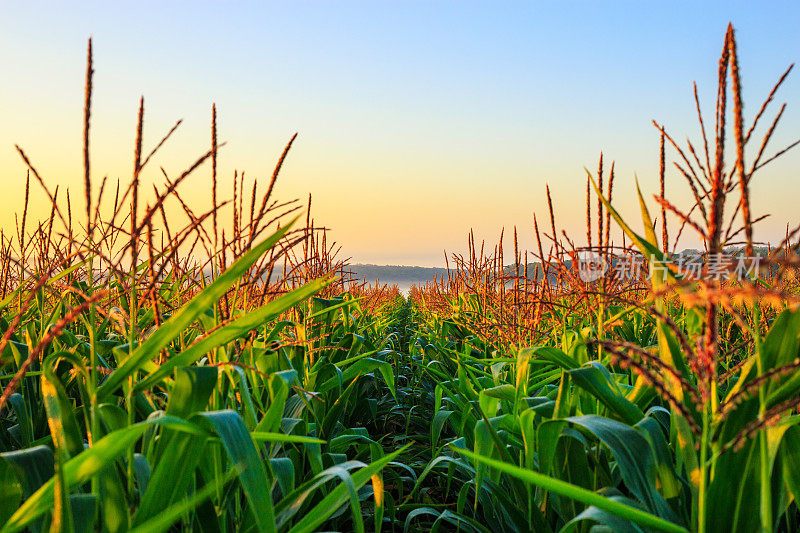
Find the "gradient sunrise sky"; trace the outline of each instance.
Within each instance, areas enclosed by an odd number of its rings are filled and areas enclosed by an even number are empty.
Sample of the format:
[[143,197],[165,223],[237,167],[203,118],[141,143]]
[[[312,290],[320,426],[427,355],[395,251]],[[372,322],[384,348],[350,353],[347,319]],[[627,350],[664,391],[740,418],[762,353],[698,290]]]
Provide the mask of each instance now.
[[[146,104],[145,151],[180,117],[185,122],[143,178],[160,185],[158,165],[176,175],[208,149],[211,103],[217,102],[220,138],[228,142],[219,157],[223,188],[229,196],[234,168],[266,182],[286,142],[295,131],[300,134],[285,164],[276,190],[279,199],[304,198],[312,192],[316,223],[327,225],[353,261],[386,264],[441,265],[442,251],[463,252],[468,230],[494,243],[503,226],[508,236],[516,224],[523,246],[532,246],[532,212],[546,218],[545,183],[551,184],[558,223],[581,242],[584,234],[585,166],[595,169],[600,151],[617,165],[615,200],[621,211],[639,226],[633,186],[636,172],[646,193],[657,190],[658,134],[649,120],[661,120],[678,139],[699,139],[690,82],[697,80],[707,122],[712,122],[717,63],[728,21],[736,27],[748,122],[786,66],[800,59],[800,5],[796,2],[440,2],[426,1],[382,2],[27,2],[0,2],[0,180],[0,226],[12,229],[23,199],[25,168],[13,147],[20,143],[49,184],[71,188],[74,208],[82,209],[81,124],[86,39],[93,35],[95,54],[92,160],[94,179],[130,177],[138,98],[144,94]],[[773,242],[798,221],[800,148],[762,171],[752,190],[754,214],[773,213],[755,234]],[[769,154],[800,138],[800,72],[795,72],[783,86],[762,131],[784,100],[789,103]],[[184,198],[201,207],[210,207],[210,169],[205,166],[182,187]],[[689,199],[683,180],[673,171],[668,176],[668,193],[679,205]],[[43,217],[48,208],[41,193],[34,188],[32,214]]]

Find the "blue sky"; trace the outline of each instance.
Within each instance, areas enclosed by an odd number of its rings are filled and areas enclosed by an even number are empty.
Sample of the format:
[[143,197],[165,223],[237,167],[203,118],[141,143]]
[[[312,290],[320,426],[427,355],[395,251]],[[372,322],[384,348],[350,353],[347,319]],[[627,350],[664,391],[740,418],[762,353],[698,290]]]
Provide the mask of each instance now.
[[[179,117],[186,121],[157,163],[174,174],[207,149],[211,102],[220,110],[220,136],[229,142],[219,160],[228,191],[233,169],[245,169],[249,176],[267,180],[285,142],[295,130],[300,134],[281,176],[278,194],[285,199],[314,194],[314,215],[358,262],[439,265],[443,250],[463,251],[469,229],[494,243],[502,227],[518,226],[523,244],[532,244],[532,212],[546,216],[545,183],[551,186],[561,227],[576,236],[584,234],[584,165],[594,169],[600,150],[618,166],[616,196],[622,213],[636,217],[633,193],[634,172],[648,192],[656,188],[658,135],[649,120],[663,121],[677,138],[699,138],[690,91],[692,79],[698,82],[707,120],[712,118],[717,60],[728,20],[736,26],[748,121],[785,67],[800,59],[800,8],[797,3],[707,2],[253,2],[27,3],[10,1],[0,5],[0,62],[5,82],[1,85],[0,172],[8,193],[1,199],[0,226],[9,227],[22,198],[24,169],[12,146],[22,144],[48,181],[80,191],[80,140],[86,37],[94,37],[96,71],[92,161],[96,176],[129,178],[137,101],[143,93],[147,103],[146,146],[152,145]],[[788,222],[799,223],[794,203],[800,150],[765,170],[753,185],[754,211],[774,213],[762,228],[761,238],[777,240]],[[800,84],[795,73],[785,84],[775,103],[790,102],[773,146],[779,148],[800,137]],[[199,206],[209,204],[209,172],[196,175],[184,194]],[[667,183],[677,202],[688,199],[682,183],[674,172]],[[160,183],[156,165],[145,178]]]

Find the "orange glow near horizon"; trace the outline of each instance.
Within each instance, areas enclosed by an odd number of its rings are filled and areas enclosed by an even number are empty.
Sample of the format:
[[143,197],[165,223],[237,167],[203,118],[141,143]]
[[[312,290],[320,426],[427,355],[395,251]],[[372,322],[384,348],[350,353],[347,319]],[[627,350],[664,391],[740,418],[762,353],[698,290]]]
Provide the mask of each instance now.
[[[94,35],[96,71],[91,134],[92,174],[96,188],[104,176],[126,183],[130,179],[138,97],[145,94],[145,153],[180,117],[185,122],[142,176],[145,191],[164,184],[159,166],[174,178],[209,148],[211,103],[217,102],[220,141],[228,141],[219,156],[220,197],[231,197],[233,170],[245,170],[248,184],[255,178],[263,192],[284,145],[295,131],[300,132],[278,180],[275,197],[282,200],[313,198],[312,216],[355,262],[443,266],[443,251],[462,252],[470,229],[493,245],[504,226],[507,248],[516,225],[522,248],[534,249],[533,213],[547,220],[546,183],[551,186],[558,225],[581,244],[585,233],[585,166],[594,172],[601,149],[608,163],[616,161],[615,203],[625,217],[640,226],[633,182],[636,174],[649,200],[657,189],[658,133],[649,123],[652,118],[664,122],[677,139],[700,138],[689,88],[696,78],[707,122],[712,121],[716,62],[728,18],[737,26],[748,122],[782,71],[800,56],[793,17],[765,21],[754,6],[712,7],[678,31],[671,7],[631,6],[611,9],[633,29],[625,36],[592,27],[599,8],[590,3],[558,10],[549,4],[491,11],[470,2],[456,19],[446,8],[418,5],[424,17],[403,6],[364,9],[345,2],[344,7],[269,4],[263,7],[200,5],[195,13],[175,6],[149,27],[132,7],[98,7],[76,9],[51,3],[33,32],[32,6],[13,2],[2,6],[4,84],[0,92],[5,107],[0,130],[0,170],[5,188],[0,201],[0,228],[12,233],[23,203],[25,167],[13,146],[19,143],[51,188],[69,189],[73,213],[83,213],[81,141],[85,37]],[[799,149],[762,171],[752,189],[754,214],[773,213],[755,232],[763,240],[779,241],[787,225],[800,223],[794,204]],[[800,138],[800,78],[793,72],[773,106],[789,103],[768,154]],[[183,198],[199,212],[210,208],[211,170],[206,163],[180,188]],[[668,176],[667,194],[684,206],[691,196],[674,168]],[[32,182],[30,220],[44,219],[50,211],[45,195]],[[186,30],[167,23],[176,16],[187,17]],[[175,204],[170,216],[183,217]],[[686,238],[684,248],[698,243]],[[586,40],[573,42],[582,31]]]

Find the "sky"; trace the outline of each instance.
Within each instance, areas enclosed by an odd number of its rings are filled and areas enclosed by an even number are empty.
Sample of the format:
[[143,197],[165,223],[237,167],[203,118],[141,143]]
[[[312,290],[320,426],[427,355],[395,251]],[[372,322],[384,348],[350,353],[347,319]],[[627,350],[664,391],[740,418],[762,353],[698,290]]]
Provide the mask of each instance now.
[[[91,138],[93,178],[130,179],[138,100],[145,96],[145,152],[180,118],[185,121],[142,178],[161,187],[159,166],[176,176],[209,148],[211,104],[218,106],[220,139],[228,142],[218,157],[222,195],[231,196],[233,170],[244,170],[264,188],[283,147],[294,132],[299,134],[280,175],[275,195],[286,200],[313,195],[312,213],[317,225],[325,225],[353,262],[440,266],[446,252],[465,252],[468,231],[494,245],[504,227],[508,236],[516,225],[522,247],[534,249],[533,214],[547,220],[546,183],[551,187],[558,225],[580,243],[585,241],[585,168],[596,169],[599,154],[616,163],[615,203],[624,217],[640,228],[634,181],[636,175],[649,200],[658,187],[658,134],[650,120],[662,121],[678,140],[700,139],[690,85],[696,80],[707,123],[713,120],[717,63],[728,21],[736,27],[747,125],[781,73],[800,58],[800,3],[775,1],[766,8],[756,2],[585,2],[357,1],[211,2],[0,2],[0,181],[0,227],[11,229],[23,203],[25,168],[13,145],[21,145],[50,187],[70,188],[73,208],[82,209],[82,123],[86,41],[93,37],[95,74]],[[758,238],[776,242],[789,224],[798,225],[800,148],[757,174],[752,185],[752,212],[773,214],[755,231]],[[771,144],[770,154],[800,138],[800,72],[792,72],[759,131],[763,131],[783,101],[789,104]],[[199,211],[210,206],[210,167],[204,166],[181,187],[183,197]],[[685,207],[690,195],[676,170],[667,174],[667,196]],[[32,191],[31,215],[43,218],[49,210],[42,192]]]

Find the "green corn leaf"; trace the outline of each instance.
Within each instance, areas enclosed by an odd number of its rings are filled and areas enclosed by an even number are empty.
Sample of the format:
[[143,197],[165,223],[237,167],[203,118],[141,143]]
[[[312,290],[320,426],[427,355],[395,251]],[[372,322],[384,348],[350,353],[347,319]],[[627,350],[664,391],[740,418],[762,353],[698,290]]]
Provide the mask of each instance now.
[[254,432],[250,435],[255,442],[297,443],[315,443],[324,444],[326,441],[320,439],[298,435],[289,435],[281,433],[263,432]]
[[642,433],[623,423],[594,415],[586,415],[565,419],[570,422],[578,425],[590,431],[607,446],[610,448],[620,468],[620,473],[626,485],[642,502],[648,510],[660,516],[676,520],[674,514],[662,496],[655,490],[657,469],[655,459],[655,454],[648,441]]
[[201,413],[197,415],[202,417],[213,425],[215,431],[220,438],[231,462],[235,465],[242,465],[236,467],[239,474],[239,479],[256,520],[259,531],[276,532],[274,507],[271,500],[266,468],[250,435],[241,416],[232,410],[220,411]]
[[0,454],[0,458],[15,474],[25,498],[29,497],[34,493],[53,476],[55,460],[52,449],[42,445],[15,451],[7,452]]
[[[340,484],[307,513],[289,532],[294,533],[310,533],[314,531],[343,504],[348,501],[348,493],[353,494],[344,483]],[[356,490],[369,481],[373,475],[379,472],[404,451],[409,447],[406,446],[360,469],[352,474],[352,489]]]
[[10,463],[6,460],[0,458],[0,523],[4,523],[20,505],[23,493],[21,484]]
[[545,475],[477,454],[461,448],[451,447],[456,452],[515,477],[526,483],[535,485],[565,497],[574,499],[588,505],[592,505],[598,508],[629,521],[656,530],[671,533],[687,533],[688,530],[681,526],[637,508],[626,505],[602,495],[563,481]]
[[248,312],[230,323],[220,328],[171,358],[136,384],[135,391],[144,390],[152,387],[171,372],[173,368],[192,364],[214,349],[227,343],[263,325],[283,312],[316,293],[330,283],[330,278],[313,281],[278,298],[253,311]]
[[594,360],[579,368],[568,370],[576,385],[587,391],[606,406],[610,411],[624,422],[632,425],[637,423],[644,417],[644,413],[633,403],[628,400],[619,388],[606,368]]
[[112,393],[130,376],[144,368],[151,373],[158,370],[151,360],[178,335],[228,291],[239,279],[263,254],[277,243],[289,230],[297,218],[245,253],[201,292],[174,314],[138,347],[134,351],[129,358],[110,375],[98,389],[98,395],[101,400],[106,398]]
[[258,432],[274,432],[279,429],[281,421],[283,417],[286,401],[289,395],[291,385],[297,380],[297,374],[295,370],[271,373],[267,379],[267,385],[269,390],[270,404],[262,419],[257,425],[255,429]]
[[[117,460],[125,451],[137,441],[148,427],[152,425],[164,424],[177,429],[187,426],[188,422],[172,417],[162,417],[162,418],[140,423],[111,433],[100,439],[90,448],[65,462],[63,470],[65,486],[69,487],[87,482],[94,476]],[[0,530],[3,533],[7,533],[21,530],[37,518],[52,509],[54,500],[55,486],[55,481],[52,477],[34,492],[10,518]]]
[[155,533],[169,530],[173,523],[185,514],[216,494],[226,485],[236,477],[237,470],[233,469],[223,474],[213,482],[208,484],[188,498],[172,505],[142,524],[130,530],[130,533]]

